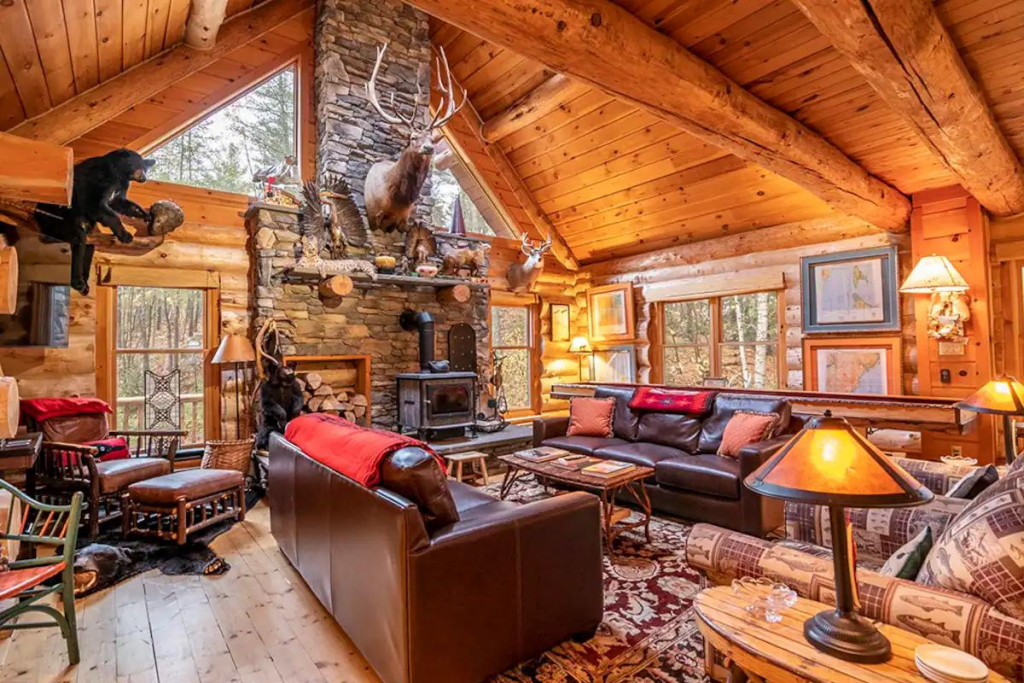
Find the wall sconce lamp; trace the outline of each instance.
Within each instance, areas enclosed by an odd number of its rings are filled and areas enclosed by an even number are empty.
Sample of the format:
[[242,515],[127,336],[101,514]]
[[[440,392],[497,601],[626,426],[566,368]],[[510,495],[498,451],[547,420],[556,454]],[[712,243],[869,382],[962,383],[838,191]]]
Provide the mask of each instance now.
[[932,295],[928,314],[929,336],[941,340],[961,340],[965,337],[964,324],[971,319],[970,298],[965,292],[969,289],[969,285],[952,264],[946,256],[930,255],[920,259],[900,288],[900,293],[911,294],[923,293]]
[[569,348],[569,352],[578,355],[578,363],[579,381],[583,382],[582,369],[582,356],[593,353],[593,350],[589,343],[588,339],[584,336],[578,336],[573,338]]

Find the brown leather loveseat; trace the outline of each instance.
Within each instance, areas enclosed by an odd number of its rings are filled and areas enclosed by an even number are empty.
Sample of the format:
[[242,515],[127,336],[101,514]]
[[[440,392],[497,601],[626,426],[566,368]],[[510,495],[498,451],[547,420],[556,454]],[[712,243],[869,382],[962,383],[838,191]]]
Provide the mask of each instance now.
[[[758,467],[802,427],[802,419],[792,415],[790,403],[781,397],[720,393],[715,397],[713,411],[702,419],[680,414],[633,410],[628,406],[634,392],[634,387],[608,385],[595,388],[595,397],[616,399],[612,438],[567,436],[569,417],[539,418],[534,422],[534,446],[551,446],[600,458],[629,462],[654,468],[655,476],[645,484],[654,509],[693,521],[707,522],[753,535],[762,536],[783,524],[783,502],[758,496],[743,485],[743,479]],[[744,448],[737,459],[717,455],[725,427],[732,415],[741,410],[780,414],[779,436]]]
[[468,485],[448,481],[460,520],[428,534],[419,508],[407,499],[383,487],[367,488],[314,460],[277,433],[270,442],[269,498],[273,533],[284,553],[385,683],[477,683],[540,654],[571,637],[590,638],[601,621],[603,610],[602,555],[599,502],[595,496],[578,492],[523,505],[499,501]]

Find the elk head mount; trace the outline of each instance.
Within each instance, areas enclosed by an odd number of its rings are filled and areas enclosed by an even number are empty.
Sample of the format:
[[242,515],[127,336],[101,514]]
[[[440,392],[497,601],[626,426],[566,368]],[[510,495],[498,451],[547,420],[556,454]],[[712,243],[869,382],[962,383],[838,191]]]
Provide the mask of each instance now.
[[[389,96],[387,111],[377,95],[376,81],[387,49],[386,45],[377,49],[376,63],[366,87],[368,100],[375,110],[387,123],[402,126],[409,134],[410,142],[397,160],[376,162],[367,173],[364,191],[365,206],[370,229],[388,232],[398,229],[403,232],[408,229],[408,220],[428,174],[434,150],[432,133],[446,124],[466,103],[467,93],[462,89],[461,101],[457,105],[453,78],[443,48],[436,62],[436,74],[441,98],[433,116],[425,127],[417,116],[418,106],[414,104],[411,115],[405,116],[396,105],[394,92]],[[417,81],[417,97],[423,94]]]
[[551,249],[552,239],[550,233],[545,241],[536,246],[529,240],[527,235],[523,234],[521,238],[521,250],[527,257],[525,262],[512,264],[508,270],[506,276],[511,291],[530,291],[544,269],[543,255]]

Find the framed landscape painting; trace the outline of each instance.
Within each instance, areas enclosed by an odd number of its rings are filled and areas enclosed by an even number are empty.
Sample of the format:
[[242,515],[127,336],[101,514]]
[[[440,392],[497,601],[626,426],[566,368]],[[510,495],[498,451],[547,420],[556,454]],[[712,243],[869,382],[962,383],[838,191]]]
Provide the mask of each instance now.
[[807,257],[801,259],[803,333],[894,331],[900,329],[897,283],[897,252],[895,246]]
[[634,310],[632,284],[624,283],[591,288],[587,293],[590,334],[592,341],[613,341],[631,340],[635,337],[634,326]]
[[803,347],[805,390],[815,392],[848,394],[895,395],[902,393],[900,389],[902,373],[901,362],[902,346],[901,337],[873,337],[830,339],[805,339]]

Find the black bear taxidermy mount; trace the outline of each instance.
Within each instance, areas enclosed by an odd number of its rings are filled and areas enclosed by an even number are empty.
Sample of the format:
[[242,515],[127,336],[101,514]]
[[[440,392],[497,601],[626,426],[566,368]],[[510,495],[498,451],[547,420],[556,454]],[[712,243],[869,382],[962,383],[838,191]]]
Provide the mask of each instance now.
[[94,225],[98,223],[109,228],[120,243],[129,244],[134,238],[122,223],[121,216],[140,219],[149,223],[151,218],[148,211],[125,197],[132,182],[145,182],[147,172],[155,162],[144,158],[136,152],[126,149],[119,149],[102,156],[87,159],[75,165],[71,206],[38,203],[32,216],[45,236],[71,245],[71,287],[83,294],[89,292],[88,279],[95,247],[87,242],[87,238]]

